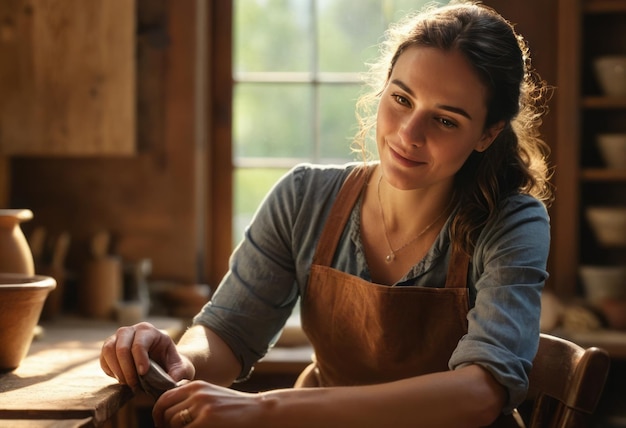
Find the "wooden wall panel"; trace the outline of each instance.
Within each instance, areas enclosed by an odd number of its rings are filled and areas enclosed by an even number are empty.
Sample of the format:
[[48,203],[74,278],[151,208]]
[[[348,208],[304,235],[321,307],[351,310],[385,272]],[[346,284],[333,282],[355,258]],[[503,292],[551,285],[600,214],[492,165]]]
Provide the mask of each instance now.
[[0,102],[0,149],[3,154],[34,155],[127,155],[135,152],[135,20],[135,0],[10,0],[0,2],[0,16],[2,20],[2,36],[0,40],[0,88],[2,95]]
[[0,155],[0,208],[4,208],[8,207],[9,203],[10,185],[10,164],[8,158]]
[[141,12],[139,27],[139,42],[144,42],[138,72],[141,153],[133,157],[75,158],[23,157],[11,159],[11,206],[31,208],[35,219],[23,225],[26,232],[38,225],[44,226],[53,234],[67,229],[72,237],[67,267],[78,273],[88,251],[90,238],[100,230],[108,230],[112,233],[115,251],[129,261],[149,257],[153,262],[152,278],[194,283],[197,278],[197,244],[196,216],[195,101],[195,2],[171,0],[148,0],[137,3]]

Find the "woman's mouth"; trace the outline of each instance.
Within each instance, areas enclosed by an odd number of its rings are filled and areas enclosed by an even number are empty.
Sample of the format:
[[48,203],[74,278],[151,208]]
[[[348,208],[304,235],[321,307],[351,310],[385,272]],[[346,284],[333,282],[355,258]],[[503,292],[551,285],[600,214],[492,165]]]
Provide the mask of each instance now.
[[388,145],[389,150],[393,159],[397,162],[403,166],[408,167],[415,167],[420,166],[425,164],[425,162],[421,162],[419,161],[409,159],[405,157]]

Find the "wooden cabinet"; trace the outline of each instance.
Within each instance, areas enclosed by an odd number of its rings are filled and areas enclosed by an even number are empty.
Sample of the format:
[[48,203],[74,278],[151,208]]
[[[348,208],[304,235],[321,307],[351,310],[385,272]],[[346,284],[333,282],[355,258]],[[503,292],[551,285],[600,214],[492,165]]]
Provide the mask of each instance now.
[[554,160],[556,165],[555,180],[557,199],[552,217],[553,235],[552,267],[553,271],[552,285],[558,294],[567,297],[576,296],[583,292],[578,273],[579,266],[585,264],[626,265],[626,248],[602,245],[587,219],[586,210],[593,206],[626,207],[626,170],[608,168],[602,159],[596,141],[596,135],[603,133],[626,133],[626,97],[612,97],[604,94],[594,72],[593,61],[602,55],[626,55],[626,0],[560,0],[558,19],[558,80],[556,93],[557,101],[557,142],[554,152]]
[[[559,0],[557,19],[557,80],[555,96],[555,107],[557,137],[552,159],[556,167],[554,181],[556,188],[556,201],[552,210],[552,240],[550,285],[557,294],[565,298],[585,296],[579,274],[579,266],[587,264],[626,266],[626,248],[601,245],[593,231],[586,215],[587,208],[594,206],[626,206],[626,170],[609,169],[600,154],[595,137],[602,133],[626,133],[626,97],[610,97],[605,95],[594,72],[593,60],[603,55],[626,55],[626,0]],[[592,426],[624,426],[626,395],[621,379],[626,361],[626,332],[614,330],[583,332],[569,332],[570,339],[588,346],[599,346],[607,349],[613,358],[611,372]]]
[[[594,232],[586,213],[588,209],[598,207],[621,208],[626,207],[626,169],[613,169],[608,167],[600,152],[596,139],[598,135],[609,133],[626,133],[626,96],[607,96],[602,90],[593,66],[595,60],[602,56],[611,55],[626,55],[626,1],[594,1],[588,0],[583,4],[582,15],[583,32],[581,40],[582,62],[581,89],[580,174],[581,199],[580,203],[581,223],[579,230],[581,244],[579,252],[581,264],[620,266],[626,265],[626,250],[623,243],[609,246],[602,243]],[[626,217],[622,211],[621,216]]]
[[0,4],[0,119],[0,155],[57,155],[61,156],[94,155],[126,155],[135,153],[136,127],[135,51],[135,0],[2,0]]

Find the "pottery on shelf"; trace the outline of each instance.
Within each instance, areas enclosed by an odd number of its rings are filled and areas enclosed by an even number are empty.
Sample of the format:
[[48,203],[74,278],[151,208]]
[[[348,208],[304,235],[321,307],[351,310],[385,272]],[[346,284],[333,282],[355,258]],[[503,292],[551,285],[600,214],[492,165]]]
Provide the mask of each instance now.
[[29,275],[34,275],[35,271],[33,257],[31,250],[23,232],[20,223],[33,219],[33,212],[27,209],[0,209],[0,272],[5,273],[21,273]]
[[106,231],[101,231],[92,237],[91,246],[91,258],[87,260],[84,266],[77,294],[80,311],[82,315],[91,318],[112,319],[115,315],[117,302],[121,300],[123,289],[123,270],[121,258],[109,253],[110,234]]

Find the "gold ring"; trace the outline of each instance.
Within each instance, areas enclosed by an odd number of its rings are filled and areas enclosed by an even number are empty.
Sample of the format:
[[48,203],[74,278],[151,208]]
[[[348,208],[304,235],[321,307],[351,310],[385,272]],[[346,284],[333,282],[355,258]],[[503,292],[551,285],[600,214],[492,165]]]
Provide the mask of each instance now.
[[192,418],[190,413],[188,409],[186,408],[182,410],[181,410],[179,414],[182,421],[183,426],[185,426],[192,422]]

